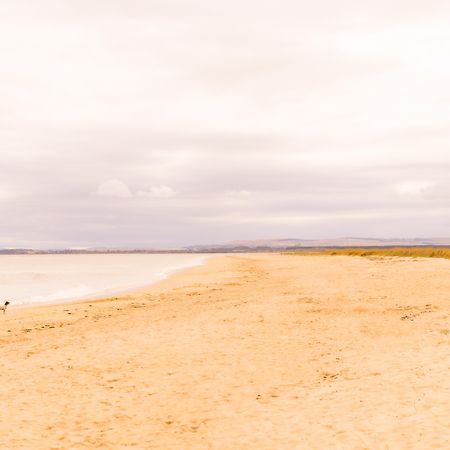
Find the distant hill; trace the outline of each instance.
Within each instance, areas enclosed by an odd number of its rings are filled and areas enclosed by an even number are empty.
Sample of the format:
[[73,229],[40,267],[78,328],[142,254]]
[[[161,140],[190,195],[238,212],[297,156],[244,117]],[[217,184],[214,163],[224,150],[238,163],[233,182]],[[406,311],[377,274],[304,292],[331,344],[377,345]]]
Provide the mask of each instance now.
[[221,244],[188,246],[185,250],[200,252],[231,252],[254,251],[273,251],[280,250],[322,248],[347,247],[384,247],[403,246],[407,247],[416,246],[450,246],[450,238],[426,238],[404,239],[392,239],[358,238],[348,237],[350,238],[322,239],[313,240],[297,239],[270,239],[248,240],[239,240]]
[[219,244],[203,245],[194,245],[185,247],[165,249],[113,248],[106,247],[102,248],[66,249],[54,250],[14,249],[8,248],[0,249],[0,254],[103,254],[107,253],[118,254],[124,254],[137,253],[141,254],[168,253],[227,253],[276,251],[300,249],[354,247],[372,248],[370,247],[405,247],[426,246],[431,247],[450,246],[450,238],[426,238],[404,239],[389,239],[361,238],[347,237],[345,238],[308,240],[291,238],[279,239],[239,240]]

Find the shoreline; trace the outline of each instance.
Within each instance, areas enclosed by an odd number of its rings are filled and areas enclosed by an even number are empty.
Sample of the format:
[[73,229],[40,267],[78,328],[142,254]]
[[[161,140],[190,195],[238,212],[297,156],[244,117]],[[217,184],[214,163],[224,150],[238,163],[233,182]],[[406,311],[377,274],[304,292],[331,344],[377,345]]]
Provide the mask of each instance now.
[[236,448],[248,450],[346,448],[394,448],[399,450],[446,449],[449,443],[450,385],[447,366],[450,355],[449,307],[448,303],[450,260],[372,260],[346,256],[298,257],[269,254],[239,254],[211,258],[206,264],[185,269],[153,285],[116,296],[12,311],[0,316],[0,359],[2,366],[0,425],[0,447],[9,449],[124,448],[166,450],[170,448],[228,450]]
[[[227,255],[218,255],[216,256],[206,256],[205,260],[198,264],[178,269],[167,275],[166,277],[159,279],[152,283],[128,289],[127,290],[110,294],[84,298],[70,299],[66,301],[42,302],[31,304],[15,305],[11,309],[10,306],[4,315],[0,314],[0,325],[5,321],[16,320],[22,323],[25,320],[41,320],[41,316],[47,312],[50,316],[45,318],[47,322],[56,321],[60,320],[58,314],[66,312],[73,308],[77,308],[86,307],[86,305],[95,305],[107,308],[114,308],[118,304],[126,304],[130,302],[135,298],[140,297],[147,298],[166,289],[181,286],[183,282],[191,277],[191,272],[195,274],[197,269],[201,272],[203,267],[208,272],[210,263],[227,257]],[[3,329],[0,328],[0,344],[2,343]]]
[[120,288],[103,289],[83,296],[70,297],[65,299],[61,298],[60,299],[20,303],[15,304],[14,300],[8,299],[11,303],[8,309],[9,311],[18,309],[39,307],[44,306],[61,305],[80,302],[81,301],[93,301],[110,297],[114,297],[123,295],[143,289],[147,289],[151,286],[169,278],[175,274],[181,271],[206,264],[209,259],[214,256],[203,254],[199,255],[199,260],[179,266],[161,270],[159,274],[155,276],[154,281],[135,284]]

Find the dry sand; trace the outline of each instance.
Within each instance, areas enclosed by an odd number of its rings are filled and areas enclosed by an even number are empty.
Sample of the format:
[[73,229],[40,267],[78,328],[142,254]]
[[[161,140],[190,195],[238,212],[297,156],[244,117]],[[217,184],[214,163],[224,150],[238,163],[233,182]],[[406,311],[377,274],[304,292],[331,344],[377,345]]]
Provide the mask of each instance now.
[[272,255],[233,255],[213,258],[204,266],[188,269],[150,288],[106,300],[10,310],[0,318],[0,449],[7,449],[204,449],[450,449],[450,260],[372,260],[354,257],[307,257]]

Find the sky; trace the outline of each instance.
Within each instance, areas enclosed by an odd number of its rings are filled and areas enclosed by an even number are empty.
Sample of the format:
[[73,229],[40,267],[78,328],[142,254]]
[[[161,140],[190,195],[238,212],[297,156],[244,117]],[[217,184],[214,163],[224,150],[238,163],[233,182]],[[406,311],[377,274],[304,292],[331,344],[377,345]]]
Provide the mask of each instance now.
[[0,247],[77,248],[96,246],[129,247],[171,247],[232,241],[236,239],[367,237],[450,237],[450,2],[431,0],[257,0],[39,0],[1,0],[0,9]]

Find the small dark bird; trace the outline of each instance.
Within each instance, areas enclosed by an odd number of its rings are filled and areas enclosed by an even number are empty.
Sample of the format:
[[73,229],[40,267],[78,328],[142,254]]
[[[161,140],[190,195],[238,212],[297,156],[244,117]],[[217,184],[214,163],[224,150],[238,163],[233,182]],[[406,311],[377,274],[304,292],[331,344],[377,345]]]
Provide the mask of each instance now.
[[10,303],[9,301],[6,301],[4,305],[2,306],[0,306],[0,310],[4,311],[3,312],[3,314],[5,314],[7,307]]

